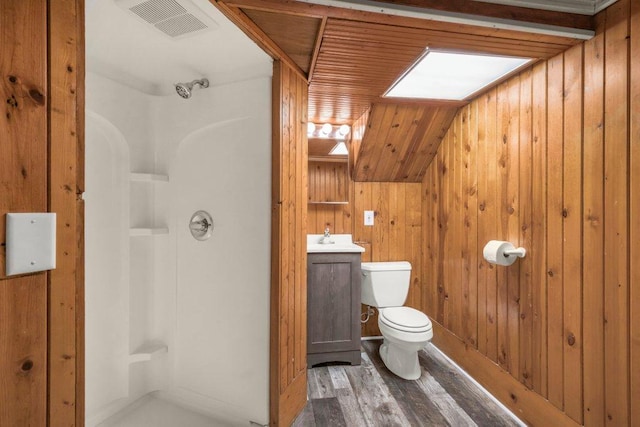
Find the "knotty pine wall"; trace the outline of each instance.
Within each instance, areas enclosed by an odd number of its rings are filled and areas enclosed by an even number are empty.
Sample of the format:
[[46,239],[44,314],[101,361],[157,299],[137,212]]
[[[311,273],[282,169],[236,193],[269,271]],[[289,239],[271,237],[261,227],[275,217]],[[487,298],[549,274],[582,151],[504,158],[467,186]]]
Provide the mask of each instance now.
[[348,162],[326,161],[308,161],[308,200],[310,203],[319,202],[344,202],[348,200],[349,192],[349,183]]
[[[457,115],[423,181],[423,245],[422,308],[437,324],[434,342],[531,425],[640,426],[640,421],[640,175],[640,1],[620,0],[598,16],[599,27],[596,37],[524,72],[466,106]],[[484,244],[492,239],[508,240],[527,249],[527,256],[507,268],[490,265],[481,257]]]
[[0,265],[4,266],[5,212],[57,212],[57,269],[50,271],[5,278],[4,267],[0,267],[0,411],[0,425],[84,425],[84,267],[83,216],[84,202],[80,196],[84,190],[84,3],[80,0],[0,2],[0,71],[3,81],[0,91],[7,101],[0,126],[0,183]]
[[307,302],[306,281],[307,162],[308,158],[306,129],[308,96],[307,82],[285,63],[275,60],[272,81],[273,94],[272,99],[273,124],[272,129],[272,180],[271,295],[270,393],[270,426],[289,426],[306,403]]

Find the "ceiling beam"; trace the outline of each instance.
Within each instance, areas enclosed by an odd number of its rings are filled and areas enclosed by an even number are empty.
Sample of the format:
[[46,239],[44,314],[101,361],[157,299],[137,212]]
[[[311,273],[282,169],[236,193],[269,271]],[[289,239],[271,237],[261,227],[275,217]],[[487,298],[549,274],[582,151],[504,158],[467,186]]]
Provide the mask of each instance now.
[[315,67],[318,57],[322,43],[323,35],[324,37],[324,32],[327,22],[327,17],[323,17],[317,35],[311,62],[309,67],[308,78],[308,82],[312,81]]
[[523,7],[505,5],[472,0],[451,0],[444,2],[440,0],[377,0],[383,3],[449,12],[504,19],[534,23],[552,25],[562,27],[590,30],[594,30],[595,28],[593,17],[588,15],[545,10]]
[[[559,43],[563,39],[569,45],[578,40],[590,39],[594,34],[593,25],[588,28],[581,28],[574,23],[581,23],[585,15],[575,15],[576,20],[569,23],[562,21],[564,25],[552,25],[548,23],[521,21],[511,18],[505,18],[433,9],[408,5],[386,3],[363,0],[356,1],[328,0],[216,0],[233,7],[259,10],[322,18],[324,17],[362,21],[390,25],[406,26],[436,30],[440,29],[449,30],[451,24],[474,26],[478,35],[483,31],[488,35],[495,35],[496,30],[505,36],[508,32],[524,34],[535,34],[542,41]],[[566,15],[561,13],[541,11],[540,19],[549,12],[551,21],[555,22],[551,15],[555,14]],[[494,9],[497,5],[492,4],[485,7]],[[436,4],[439,0],[424,0]],[[508,7],[515,10],[524,8]],[[419,2],[422,0],[405,0]]]
[[[532,22],[524,20],[466,13],[422,7],[422,3],[430,3],[432,0],[391,0],[387,2],[368,0],[299,0],[302,2],[311,3],[355,10],[402,17],[415,18],[436,22],[459,25],[465,25],[510,31],[517,31],[532,34],[566,37],[581,40],[588,40],[595,35],[592,21],[591,28],[584,29],[576,27],[573,19],[578,20],[584,18],[584,15],[577,15],[567,14],[575,17],[559,26],[546,22]],[[499,5],[486,4],[487,11]],[[506,7],[513,9],[524,9],[511,6]],[[412,3],[421,4],[418,6],[404,3]],[[554,13],[561,14],[561,12],[547,12],[552,14]],[[439,1],[433,0],[434,5]]]

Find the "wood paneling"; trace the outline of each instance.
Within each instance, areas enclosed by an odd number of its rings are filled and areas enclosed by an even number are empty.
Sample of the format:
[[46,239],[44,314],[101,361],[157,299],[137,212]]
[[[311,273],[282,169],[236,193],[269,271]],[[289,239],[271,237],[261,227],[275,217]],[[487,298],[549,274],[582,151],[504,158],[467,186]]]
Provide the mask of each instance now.
[[[550,58],[578,42],[574,38],[454,23],[354,10],[295,1],[271,0],[219,0],[214,3],[273,56],[291,64],[298,64],[300,71],[305,72],[309,80],[309,118],[315,122],[351,123],[361,116],[422,53],[426,47],[539,58]],[[510,19],[549,24],[554,23],[576,28],[591,27],[591,17],[578,16],[512,7],[478,5],[474,2],[447,4],[440,2],[437,8],[452,11],[466,10],[473,14],[496,17],[507,14]],[[322,39],[313,40],[315,34]]]
[[[511,5],[503,5],[496,2],[486,2],[474,0],[458,0],[451,2],[443,2],[439,0],[381,0],[381,2],[430,9],[441,11],[490,17],[494,18],[507,19],[543,24],[586,29],[594,29],[593,24],[592,17],[585,15],[580,15],[573,13],[566,13],[549,10],[535,9],[528,7],[515,7]],[[528,4],[535,4],[535,2],[528,2]]]
[[0,226],[2,249],[0,263],[4,269],[5,212],[57,212],[57,268],[51,272],[26,275],[16,278],[3,278],[0,288],[0,400],[0,425],[79,425],[84,423],[83,326],[83,206],[79,196],[83,188],[84,83],[83,2],[78,0],[56,2],[1,2],[0,7],[1,48],[0,65],[3,82],[0,86],[6,106],[0,126],[0,132],[5,138],[0,145],[0,156],[4,165],[0,168],[0,211],[3,216]]
[[362,115],[353,122],[351,130],[351,140],[349,146],[349,158],[350,176],[353,176],[354,170],[359,157],[360,150],[367,126],[371,109],[367,109]]
[[323,157],[322,161],[323,160],[335,160],[333,159],[345,160],[348,156],[335,156],[329,154],[331,150],[335,147],[338,142],[338,140],[331,138],[309,138],[308,143],[309,147],[308,150],[309,158],[312,160],[318,157]]
[[602,249],[604,245],[604,143],[604,32],[599,32],[593,39],[585,43],[584,70],[584,133],[583,156],[583,270],[583,347],[590,350],[584,352],[584,372],[590,373],[584,377],[584,426],[599,426],[605,424],[604,354],[604,255]]
[[630,315],[631,319],[630,326],[630,358],[631,362],[630,373],[631,395],[630,425],[640,424],[640,290],[638,286],[640,280],[640,207],[640,146],[640,65],[637,59],[640,55],[640,2],[634,1],[631,5],[631,21],[630,58],[636,58],[630,62],[630,186],[630,202],[629,211],[633,213],[631,218],[629,239],[630,243]]
[[57,213],[57,266],[49,274],[49,346],[48,350],[49,376],[49,424],[54,425],[71,425],[84,423],[84,309],[84,203],[82,196],[84,187],[84,0],[63,0],[49,3],[49,40],[50,110],[49,121],[50,125],[49,210]]
[[275,60],[278,60],[286,64],[302,79],[306,79],[307,75],[296,63],[290,56],[281,49],[279,45],[274,42],[249,16],[239,9],[235,7],[231,7],[225,2],[217,0],[211,0],[211,3],[215,5],[228,19],[236,25],[253,41]]
[[604,202],[605,206],[604,221],[605,238],[604,243],[604,307],[605,327],[604,345],[605,349],[605,409],[607,425],[629,425],[629,295],[629,232],[628,223],[630,218],[628,184],[629,172],[628,165],[629,131],[628,88],[629,44],[629,0],[621,0],[606,10],[604,112]]
[[542,396],[547,396],[547,304],[547,281],[548,275],[546,267],[547,234],[542,232],[535,232],[535,230],[543,230],[547,220],[547,203],[546,199],[547,179],[547,64],[542,62],[533,68],[531,93],[532,91],[532,145],[531,178],[532,182],[531,205],[532,218],[530,235],[531,239],[531,247],[537,248],[535,252],[529,254],[531,269],[531,316],[533,320],[531,342],[532,353],[531,368],[528,374],[531,379],[531,383],[525,383]]
[[309,234],[322,234],[326,228],[329,228],[331,234],[352,234],[352,209],[349,204],[332,205],[326,204],[308,204],[308,218],[307,225]]
[[308,200],[310,203],[327,202],[348,202],[349,198],[349,187],[350,181],[348,171],[348,162],[313,161],[309,161],[308,166]]
[[[424,244],[423,295],[438,296],[437,305],[424,299],[421,308],[437,322],[435,342],[529,424],[536,425],[636,425],[638,420],[638,388],[639,308],[633,297],[638,276],[636,257],[640,192],[634,190],[638,185],[638,102],[638,71],[632,56],[640,33],[639,7],[626,0],[621,0],[598,16],[599,29],[595,38],[521,73],[460,110],[427,171],[422,183]],[[467,250],[481,256],[483,245],[490,239],[508,240],[527,249],[527,256],[508,267],[491,266],[479,258],[476,277],[467,270]],[[477,185],[477,210],[470,213],[469,189]],[[470,248],[469,234],[477,235],[476,246]],[[477,344],[468,332],[477,325]],[[467,166],[476,171],[476,176],[465,171]],[[467,323],[461,327],[459,317]]]
[[242,11],[259,27],[301,68],[305,73],[309,74],[315,44],[319,31],[322,19],[312,17],[308,17],[247,9]]
[[306,245],[307,223],[307,118],[306,114],[307,96],[307,83],[292,69],[279,61],[274,61],[273,83],[272,200],[272,252],[270,383],[270,425],[285,426],[290,424],[306,403],[306,331],[307,327],[306,304]]
[[47,33],[43,30],[47,24],[47,3],[40,1],[0,2],[0,69],[3,110],[0,122],[0,158],[2,162],[0,169],[0,279],[0,425],[47,425],[47,272],[9,278],[5,277],[5,214],[9,212],[47,212],[47,96]]
[[572,48],[565,53],[564,96],[564,104],[563,185],[563,208],[562,212],[564,244],[563,249],[563,307],[562,340],[563,344],[564,406],[566,414],[582,424],[582,354],[582,278],[582,200],[583,196],[582,179],[583,80],[582,76],[583,46],[579,45]]
[[440,143],[458,109],[456,106],[427,106],[411,104],[397,104],[384,102],[374,104],[370,113],[363,139],[360,144],[353,174],[355,181],[391,182],[420,182]]

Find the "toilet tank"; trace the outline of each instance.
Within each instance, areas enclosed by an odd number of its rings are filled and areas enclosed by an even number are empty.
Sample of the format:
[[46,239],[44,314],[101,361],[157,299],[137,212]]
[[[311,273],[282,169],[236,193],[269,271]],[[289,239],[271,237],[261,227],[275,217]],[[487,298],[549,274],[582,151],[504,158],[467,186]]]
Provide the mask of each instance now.
[[411,271],[411,263],[404,261],[398,262],[366,262],[361,264],[362,283],[361,300],[363,304],[375,307],[388,307],[403,306],[407,297],[410,283]]

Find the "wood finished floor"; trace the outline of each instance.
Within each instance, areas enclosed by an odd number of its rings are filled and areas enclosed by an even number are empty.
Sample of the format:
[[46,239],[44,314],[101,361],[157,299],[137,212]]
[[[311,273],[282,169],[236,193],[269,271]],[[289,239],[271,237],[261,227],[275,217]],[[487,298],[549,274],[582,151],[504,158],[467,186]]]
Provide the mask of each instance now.
[[378,353],[382,340],[362,342],[362,366],[335,365],[319,366],[308,370],[308,392],[309,400],[303,411],[293,423],[294,427],[409,426],[480,426],[495,427],[520,425],[445,358],[430,344],[418,355],[423,374],[418,380],[412,381],[403,380],[391,373],[384,365]]

